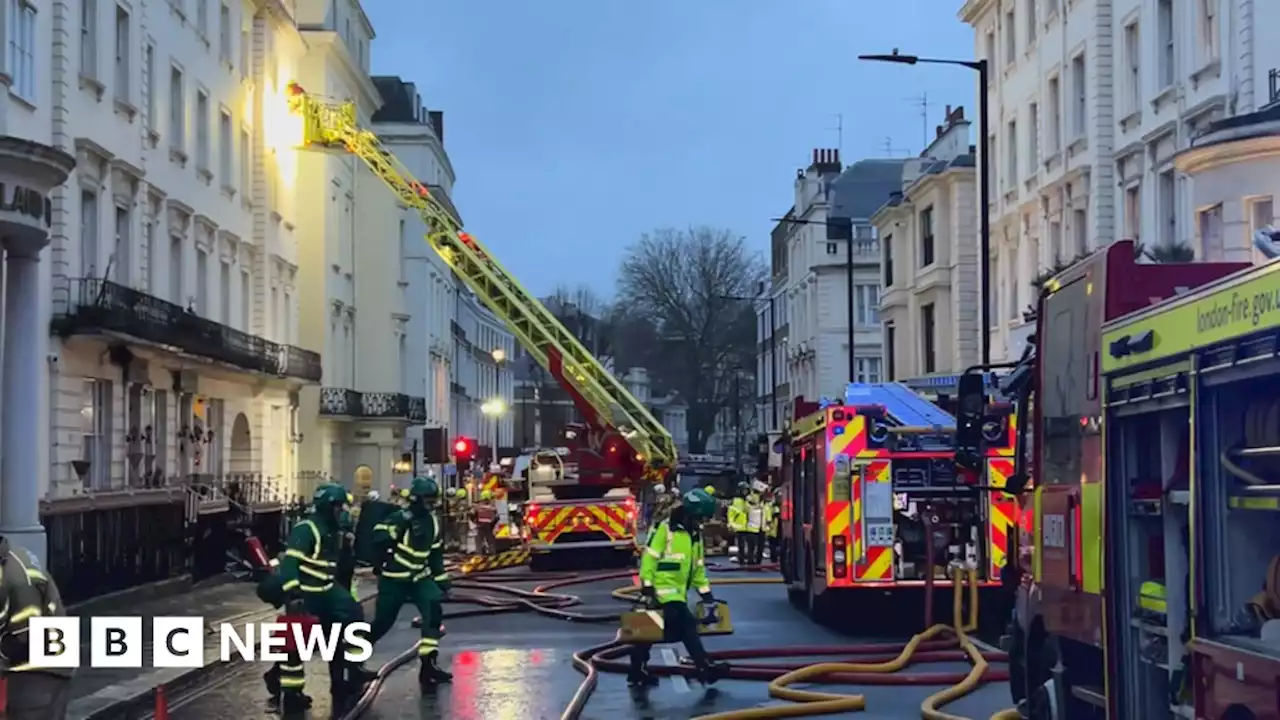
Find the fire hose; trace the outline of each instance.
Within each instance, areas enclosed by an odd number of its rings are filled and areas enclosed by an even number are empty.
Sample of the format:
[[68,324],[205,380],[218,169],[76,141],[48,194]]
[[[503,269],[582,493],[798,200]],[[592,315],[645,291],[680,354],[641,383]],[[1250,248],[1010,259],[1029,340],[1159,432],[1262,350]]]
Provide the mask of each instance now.
[[[936,625],[913,637],[904,648],[892,643],[827,646],[778,647],[710,652],[717,660],[737,660],[762,657],[851,656],[849,660],[802,665],[772,663],[730,667],[727,677],[734,679],[768,680],[770,696],[797,704],[730,711],[704,716],[698,720],[767,720],[773,718],[810,716],[864,710],[865,697],[796,689],[789,686],[802,682],[891,685],[951,685],[927,698],[920,707],[923,720],[968,720],[942,711],[938,708],[971,692],[982,683],[1008,680],[1008,671],[991,669],[988,662],[1008,659],[1003,653],[982,654],[966,635],[977,625],[977,594],[976,573],[955,572],[954,625]],[[576,596],[552,591],[566,587],[616,579],[634,580],[634,570],[590,574],[514,575],[500,570],[477,572],[452,584],[467,593],[450,597],[451,602],[480,606],[445,612],[446,619],[525,611],[574,622],[618,622],[621,613],[582,613],[568,609],[583,602]],[[562,716],[562,720],[578,720],[598,682],[599,672],[626,672],[626,663],[619,660],[631,647],[616,636],[612,641],[580,651],[573,655],[574,666],[586,676]],[[352,709],[341,718],[356,720],[370,709],[387,677],[417,657],[416,644],[384,664]],[[967,659],[974,664],[969,673],[899,673],[910,664]],[[650,666],[654,675],[694,677],[696,671],[690,664]],[[715,580],[713,585],[781,583],[780,577],[740,577]],[[640,589],[630,584],[612,592],[615,599],[635,603]],[[968,622],[962,616],[965,575],[969,578],[970,601]],[[538,580],[542,583],[529,591],[503,582]],[[1021,716],[1012,709],[994,714],[990,720],[1013,720]],[[773,568],[712,568],[718,572]]]

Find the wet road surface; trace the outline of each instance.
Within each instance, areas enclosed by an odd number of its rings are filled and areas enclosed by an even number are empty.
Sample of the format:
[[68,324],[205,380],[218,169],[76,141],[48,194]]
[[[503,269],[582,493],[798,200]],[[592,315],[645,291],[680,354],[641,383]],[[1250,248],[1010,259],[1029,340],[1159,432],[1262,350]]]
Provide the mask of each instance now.
[[[445,621],[448,632],[441,645],[443,662],[455,675],[454,683],[425,695],[418,689],[416,660],[390,675],[372,708],[363,717],[373,720],[553,720],[559,717],[583,678],[570,664],[573,652],[608,641],[614,633],[613,625],[572,623],[526,612]],[[632,695],[621,675],[603,674],[582,718],[597,720],[688,718],[704,714],[782,703],[769,699],[765,682],[725,680],[710,690],[680,679],[665,679],[643,699]],[[851,644],[869,638],[840,634],[814,624],[789,605],[783,589],[777,585],[725,586],[716,594],[731,604],[735,630],[734,635],[707,639],[708,650],[767,646]],[[177,710],[177,716],[216,720],[267,718],[265,692],[259,674],[266,666],[249,668]],[[941,687],[823,685],[814,687],[837,693],[861,693],[867,697],[867,710],[849,716],[880,720],[918,718],[920,702]],[[991,683],[945,708],[956,715],[983,720],[1009,703],[1007,683]],[[409,624],[415,613],[406,606],[397,629],[381,641],[368,667],[377,667],[415,643],[419,632]],[[622,581],[608,581],[562,589],[581,597],[584,603],[572,609],[585,612],[615,612],[624,606],[608,594]],[[326,669],[319,662],[309,665],[309,691],[316,703],[309,717],[329,718]],[[967,663],[954,662],[913,665],[912,672],[966,672]],[[666,654],[655,648],[653,663],[674,661],[684,650],[676,645]]]

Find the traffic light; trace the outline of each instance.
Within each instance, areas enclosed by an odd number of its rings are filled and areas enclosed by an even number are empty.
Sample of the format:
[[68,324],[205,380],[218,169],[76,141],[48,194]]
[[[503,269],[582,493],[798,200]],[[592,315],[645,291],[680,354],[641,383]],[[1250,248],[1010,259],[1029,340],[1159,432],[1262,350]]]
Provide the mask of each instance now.
[[469,464],[472,460],[475,450],[475,444],[472,439],[465,437],[457,437],[453,444],[453,452],[457,465]]

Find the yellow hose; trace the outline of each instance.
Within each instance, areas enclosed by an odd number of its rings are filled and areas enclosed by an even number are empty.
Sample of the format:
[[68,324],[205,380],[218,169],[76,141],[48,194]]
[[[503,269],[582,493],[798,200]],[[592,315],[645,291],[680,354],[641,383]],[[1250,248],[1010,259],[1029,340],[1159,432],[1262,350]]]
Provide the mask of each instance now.
[[[960,683],[935,693],[921,703],[921,720],[969,720],[937,709],[970,693],[976,688],[988,667],[987,661],[969,639],[967,633],[977,628],[978,620],[978,581],[976,571],[957,568],[954,573],[953,625],[938,624],[911,638],[898,657],[886,662],[874,663],[818,663],[789,672],[769,683],[769,695],[774,698],[791,701],[795,705],[741,709],[701,716],[695,720],[772,720],[776,718],[804,717],[866,710],[865,695],[848,695],[790,688],[793,684],[836,673],[894,673],[907,666],[920,644],[944,633],[952,633],[973,662],[973,668]],[[994,714],[989,720],[1011,720],[1022,717],[1016,710],[1007,709]],[[970,594],[969,617],[967,623],[963,617],[964,584],[967,578]],[[630,599],[639,589],[626,588],[615,592],[615,597]],[[762,578],[720,582],[775,582],[779,580]]]

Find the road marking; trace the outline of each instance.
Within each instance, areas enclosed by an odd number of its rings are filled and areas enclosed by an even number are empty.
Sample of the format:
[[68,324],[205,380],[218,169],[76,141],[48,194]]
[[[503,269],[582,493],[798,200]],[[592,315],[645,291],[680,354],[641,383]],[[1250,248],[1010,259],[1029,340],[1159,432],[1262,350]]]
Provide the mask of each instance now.
[[[674,651],[668,648],[660,649],[660,655],[663,661],[666,665],[674,667],[680,665]],[[690,689],[688,682],[682,675],[673,675],[671,677],[676,693],[687,693]]]

